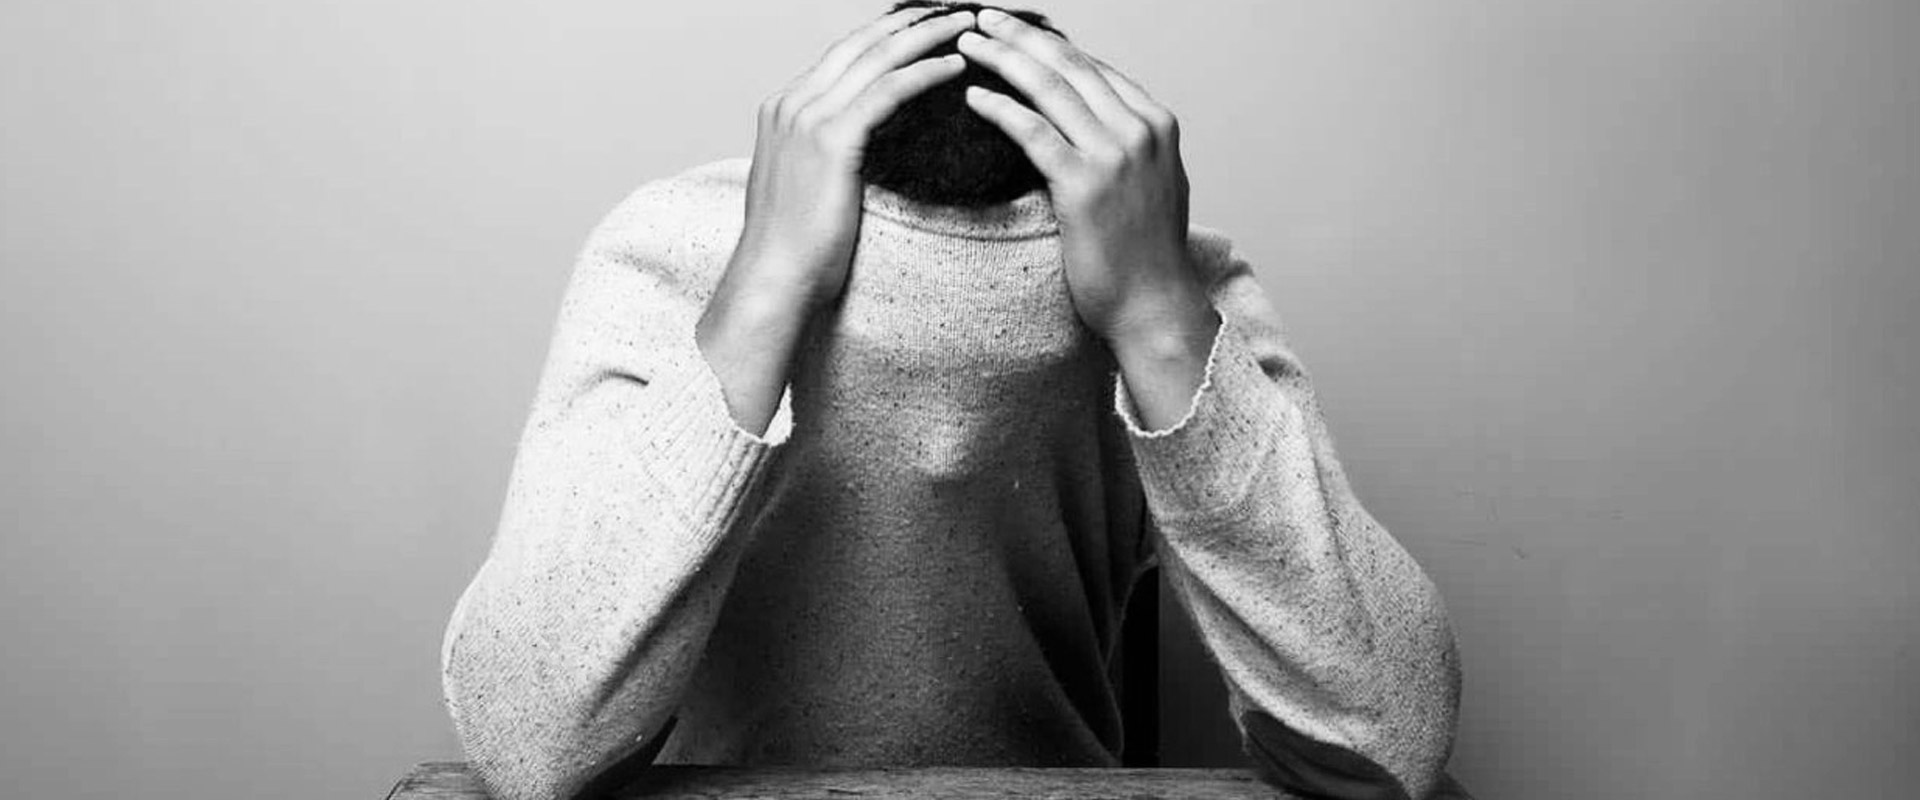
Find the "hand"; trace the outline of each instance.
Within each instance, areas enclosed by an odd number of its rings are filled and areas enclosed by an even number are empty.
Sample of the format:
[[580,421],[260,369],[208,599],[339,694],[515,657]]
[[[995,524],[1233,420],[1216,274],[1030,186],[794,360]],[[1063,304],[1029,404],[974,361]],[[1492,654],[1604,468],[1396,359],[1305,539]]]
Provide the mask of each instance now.
[[748,182],[745,224],[730,270],[753,270],[753,284],[796,293],[795,299],[811,308],[834,300],[843,289],[860,222],[863,185],[858,173],[869,132],[909,97],[961,73],[965,60],[958,56],[915,61],[917,57],[975,24],[973,12],[959,12],[928,19],[927,8],[914,8],[888,14],[856,30],[831,46],[814,66],[760,104],[757,139]]
[[960,34],[960,52],[995,71],[1032,100],[1038,112],[1004,95],[974,86],[967,92],[968,105],[1015,140],[1046,179],[1061,231],[1064,266],[1071,302],[1083,322],[1110,345],[1148,422],[1175,420],[1201,381],[1207,353],[1221,321],[1189,259],[1187,246],[1189,186],[1179,151],[1178,120],[1131,79],[1057,35],[990,8],[979,13],[980,31]]
[[758,436],[769,428],[787,384],[787,371],[809,317],[843,292],[859,227],[864,188],[858,172],[869,132],[908,98],[963,71],[963,58],[915,59],[975,23],[972,12],[960,12],[929,20],[926,8],[891,13],[855,30],[830,47],[814,66],[760,104],[758,132],[748,182],[744,223],[740,239],[695,328],[695,342],[719,382],[730,414],[739,427]]

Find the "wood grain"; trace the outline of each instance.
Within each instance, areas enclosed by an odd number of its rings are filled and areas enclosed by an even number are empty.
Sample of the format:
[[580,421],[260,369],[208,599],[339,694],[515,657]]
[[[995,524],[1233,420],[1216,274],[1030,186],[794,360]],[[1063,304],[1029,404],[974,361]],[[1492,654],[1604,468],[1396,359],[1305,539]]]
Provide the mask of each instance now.
[[[862,769],[654,765],[637,781],[613,795],[622,800],[773,800],[889,800],[895,798],[931,798],[935,800],[1247,800],[1295,800],[1293,796],[1262,782],[1248,770],[1171,768],[1035,768],[929,767]],[[387,800],[482,800],[488,796],[478,779],[460,762],[422,762],[395,785]]]

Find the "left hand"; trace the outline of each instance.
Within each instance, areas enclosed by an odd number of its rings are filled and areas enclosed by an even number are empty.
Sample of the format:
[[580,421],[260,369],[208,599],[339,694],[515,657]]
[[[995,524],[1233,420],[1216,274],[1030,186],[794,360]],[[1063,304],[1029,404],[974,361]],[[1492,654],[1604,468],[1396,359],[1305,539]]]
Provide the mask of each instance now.
[[1187,250],[1189,186],[1179,151],[1179,130],[1176,118],[1129,78],[1059,36],[1007,14],[984,8],[977,16],[982,34],[966,30],[957,41],[961,53],[998,73],[1033,101],[1040,113],[1005,95],[974,86],[967,91],[968,105],[1016,141],[1046,179],[1061,231],[1065,275],[1072,304],[1082,321],[1116,350],[1137,346],[1165,351],[1167,345],[1211,339],[1218,321]]

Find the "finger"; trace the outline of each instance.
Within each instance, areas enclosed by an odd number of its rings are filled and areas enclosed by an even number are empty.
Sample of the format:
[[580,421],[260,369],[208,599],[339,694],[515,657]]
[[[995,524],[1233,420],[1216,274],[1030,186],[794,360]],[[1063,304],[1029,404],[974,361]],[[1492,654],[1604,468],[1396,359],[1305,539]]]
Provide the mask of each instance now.
[[795,88],[810,97],[825,91],[861,54],[899,31],[940,12],[938,7],[906,8],[884,15],[853,30],[831,45],[816,63],[794,83]]
[[1138,83],[1097,57],[1088,57],[1122,99],[1159,134],[1167,137],[1169,141],[1177,141],[1178,131],[1177,121],[1172,113],[1157,101]]
[[965,59],[956,53],[938,58],[921,60],[894,70],[872,82],[852,101],[841,115],[841,120],[852,129],[865,133],[870,131],[908,99],[943,81],[948,80],[962,73]]
[[1080,155],[1048,118],[1006,95],[973,85],[964,93],[969,106],[1004,132],[1019,146],[1050,184],[1058,184],[1079,161]]
[[1141,119],[1131,106],[1121,98],[1094,64],[1091,56],[1057,34],[1029,23],[1013,15],[989,8],[980,11],[979,22],[982,30],[995,40],[1004,42],[1058,73],[1070,83],[1092,112],[1123,139],[1129,134],[1145,133]]
[[907,28],[868,49],[817,99],[822,111],[833,113],[843,109],[873,82],[889,72],[915,60],[940,43],[948,41],[974,25],[974,14],[963,10]]
[[1064,76],[1006,43],[970,31],[962,34],[958,40],[959,50],[969,58],[990,68],[1033,101],[1049,121],[1078,149],[1089,153],[1117,149],[1105,123],[1093,113],[1079,93]]

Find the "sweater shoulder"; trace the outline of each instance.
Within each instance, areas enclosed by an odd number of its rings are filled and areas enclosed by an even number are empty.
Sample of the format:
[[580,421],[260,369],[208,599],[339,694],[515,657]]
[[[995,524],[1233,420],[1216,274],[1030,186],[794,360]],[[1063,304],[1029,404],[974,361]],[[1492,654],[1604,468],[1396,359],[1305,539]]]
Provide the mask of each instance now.
[[673,174],[651,180],[640,185],[633,194],[644,196],[649,192],[696,202],[729,201],[743,201],[751,166],[750,157],[729,157],[692,166]]
[[745,193],[750,158],[729,158],[698,165],[670,175],[647,180],[628,192],[592,229],[581,253],[585,258],[618,264],[648,272],[675,283],[698,287],[717,279],[717,266],[729,258],[744,225]]
[[699,221],[740,224],[744,214],[744,199],[750,158],[728,158],[691,167],[676,173],[644,181],[625,195],[594,229],[593,238],[603,240],[635,236],[645,232],[687,227]]

